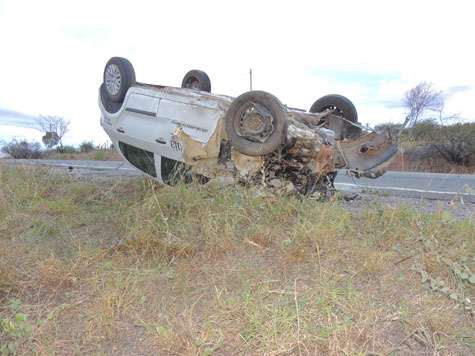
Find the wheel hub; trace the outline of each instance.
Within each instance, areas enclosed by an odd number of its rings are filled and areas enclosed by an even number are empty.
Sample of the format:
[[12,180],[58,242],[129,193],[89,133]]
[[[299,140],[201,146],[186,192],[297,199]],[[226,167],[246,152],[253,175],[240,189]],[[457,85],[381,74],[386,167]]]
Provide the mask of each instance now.
[[107,68],[105,74],[105,83],[107,91],[112,95],[117,95],[119,92],[121,85],[121,76],[120,71],[117,65],[112,63]]
[[243,131],[253,135],[258,135],[262,133],[265,129],[266,127],[266,118],[256,113],[246,113],[243,119],[242,130]]
[[200,85],[199,86],[199,81],[194,78],[190,78],[186,83],[185,87],[191,89],[199,89]]
[[273,122],[273,118],[269,111],[263,106],[258,104],[253,103],[243,110],[241,115],[239,129],[239,135],[248,139],[252,141],[259,142],[265,142],[272,133],[274,129]]

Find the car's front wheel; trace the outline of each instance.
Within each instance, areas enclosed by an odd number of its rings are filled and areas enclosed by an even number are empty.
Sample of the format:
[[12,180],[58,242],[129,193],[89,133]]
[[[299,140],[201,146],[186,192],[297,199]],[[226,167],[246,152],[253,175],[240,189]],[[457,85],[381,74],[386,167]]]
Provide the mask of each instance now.
[[233,147],[241,153],[251,156],[260,156],[268,154],[274,151],[285,142],[288,128],[287,112],[285,108],[277,98],[271,94],[263,91],[251,91],[243,94],[236,98],[231,104],[226,113],[225,120],[225,128],[228,139]]
[[104,70],[103,81],[105,90],[108,97],[115,102],[123,102],[126,94],[129,88],[136,83],[135,71],[131,63],[126,58],[118,57],[112,57],[107,63]]

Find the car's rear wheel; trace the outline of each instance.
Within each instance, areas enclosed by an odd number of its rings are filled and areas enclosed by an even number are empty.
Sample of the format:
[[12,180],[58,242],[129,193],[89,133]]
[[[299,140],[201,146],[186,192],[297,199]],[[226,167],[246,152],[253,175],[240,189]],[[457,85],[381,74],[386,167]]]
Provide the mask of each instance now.
[[232,146],[241,153],[251,156],[260,156],[268,154],[274,151],[285,142],[288,128],[287,111],[279,100],[271,94],[263,91],[250,91],[239,96],[232,102],[226,113],[225,120],[225,128],[227,136]]
[[351,122],[356,123],[358,119],[357,115],[357,111],[353,103],[347,98],[341,95],[335,94],[331,94],[323,97],[314,102],[310,109],[310,112],[315,113],[323,112],[328,109],[334,110],[333,115],[328,121],[326,127],[335,132],[335,138],[338,140],[342,140],[346,138],[351,138],[356,137],[360,134],[361,129],[342,119],[343,118]]
[[110,99],[115,102],[122,102],[129,88],[136,83],[135,71],[131,63],[126,58],[118,57],[112,57],[106,64],[103,77],[105,92]]
[[182,84],[182,88],[186,88],[198,90],[207,92],[211,92],[211,84],[210,80],[208,76],[204,71],[198,70],[190,70],[183,79]]
[[347,98],[341,95],[335,94],[331,94],[323,97],[314,102],[310,109],[312,113],[322,112],[328,109],[335,109],[334,114],[343,117],[352,122],[357,122],[357,112],[355,107],[353,103]]

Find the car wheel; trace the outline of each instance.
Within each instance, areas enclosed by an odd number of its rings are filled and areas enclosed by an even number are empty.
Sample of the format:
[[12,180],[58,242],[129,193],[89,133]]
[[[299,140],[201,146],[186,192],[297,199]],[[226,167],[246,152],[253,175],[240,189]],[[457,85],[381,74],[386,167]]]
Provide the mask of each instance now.
[[322,112],[328,109],[335,109],[335,114],[344,118],[352,122],[357,122],[357,113],[356,109],[354,105],[350,100],[345,97],[341,95],[335,94],[331,94],[323,97],[314,102],[310,109],[312,113]]
[[211,92],[211,85],[210,80],[208,76],[204,71],[198,70],[190,70],[183,79],[182,84],[182,88],[186,88],[198,90],[207,92]]
[[349,121],[356,123],[357,121],[357,112],[355,107],[350,100],[343,96],[335,94],[331,94],[323,97],[314,102],[310,109],[310,112],[315,113],[323,112],[328,109],[334,109],[333,115],[321,121],[325,122],[326,120],[325,127],[335,132],[335,140],[343,140],[347,138],[355,138],[359,136],[361,132],[361,129],[339,118],[344,118]]
[[225,115],[225,128],[228,139],[233,147],[241,153],[251,156],[260,156],[268,154],[274,151],[286,141],[288,123],[287,116],[287,111],[279,100],[271,94],[263,91],[251,91],[243,94],[238,97],[232,102]]
[[104,70],[103,81],[104,79],[104,87],[107,95],[113,102],[123,102],[126,94],[129,88],[136,83],[135,71],[131,63],[127,59],[120,57],[112,57],[107,63]]

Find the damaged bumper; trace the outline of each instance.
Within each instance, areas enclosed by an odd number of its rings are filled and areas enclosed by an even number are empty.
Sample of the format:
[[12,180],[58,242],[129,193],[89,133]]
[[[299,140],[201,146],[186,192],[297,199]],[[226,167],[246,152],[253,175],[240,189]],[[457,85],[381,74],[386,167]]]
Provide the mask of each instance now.
[[378,133],[374,132],[357,139],[351,140],[337,141],[335,153],[335,164],[336,168],[346,168],[353,173],[358,178],[362,177],[371,178],[377,178],[383,174],[398,152],[398,148],[392,141],[392,139],[388,132]]

